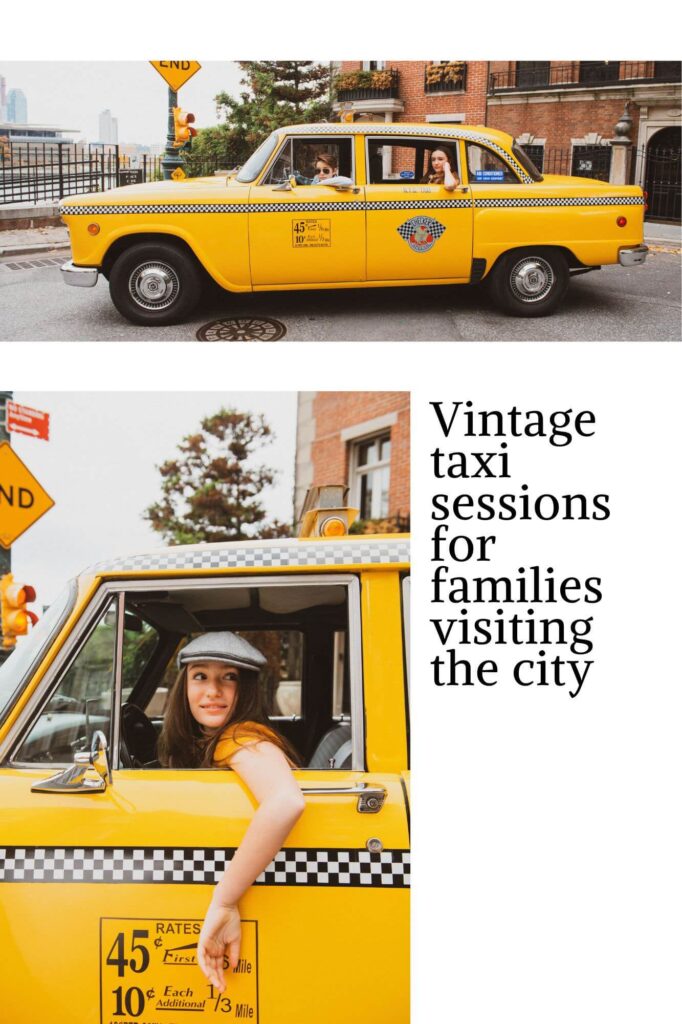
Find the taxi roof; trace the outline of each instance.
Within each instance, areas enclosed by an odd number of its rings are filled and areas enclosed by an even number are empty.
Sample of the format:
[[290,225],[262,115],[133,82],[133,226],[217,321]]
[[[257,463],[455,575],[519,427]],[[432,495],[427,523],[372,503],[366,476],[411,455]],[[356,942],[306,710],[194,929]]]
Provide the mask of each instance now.
[[470,139],[477,137],[509,146],[513,143],[513,138],[509,133],[482,125],[450,124],[423,122],[394,122],[388,123],[366,122],[336,122],[328,123],[320,123],[287,125],[277,129],[279,133],[296,134],[383,134],[394,135],[416,134],[440,137]]
[[242,571],[321,568],[326,567],[409,566],[409,536],[404,534],[378,534],[374,535],[353,535],[332,540],[287,538],[180,545],[99,562],[85,570],[80,576],[118,576],[125,573],[216,571],[225,570]]

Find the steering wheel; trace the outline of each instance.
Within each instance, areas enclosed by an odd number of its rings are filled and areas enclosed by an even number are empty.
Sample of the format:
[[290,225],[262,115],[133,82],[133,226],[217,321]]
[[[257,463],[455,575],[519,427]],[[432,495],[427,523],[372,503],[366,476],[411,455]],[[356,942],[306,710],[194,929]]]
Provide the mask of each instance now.
[[131,703],[125,703],[121,711],[121,738],[120,751],[122,766],[129,768],[142,768],[156,761],[157,732],[152,722],[138,706]]

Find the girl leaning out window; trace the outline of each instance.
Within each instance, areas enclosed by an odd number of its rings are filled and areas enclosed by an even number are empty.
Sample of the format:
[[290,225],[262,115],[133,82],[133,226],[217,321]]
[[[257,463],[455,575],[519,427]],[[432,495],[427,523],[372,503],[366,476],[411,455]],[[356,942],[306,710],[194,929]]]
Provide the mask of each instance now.
[[159,759],[164,766],[176,768],[230,768],[237,772],[259,805],[226,871],[215,888],[200,934],[197,949],[198,963],[206,977],[221,993],[225,990],[223,960],[226,955],[231,966],[238,963],[241,933],[239,900],[275,856],[304,809],[304,799],[292,772],[298,758],[286,741],[269,727],[263,705],[257,676],[267,660],[254,646],[232,632],[215,632],[196,637],[179,652],[178,664],[181,671],[170,697],[159,742]]

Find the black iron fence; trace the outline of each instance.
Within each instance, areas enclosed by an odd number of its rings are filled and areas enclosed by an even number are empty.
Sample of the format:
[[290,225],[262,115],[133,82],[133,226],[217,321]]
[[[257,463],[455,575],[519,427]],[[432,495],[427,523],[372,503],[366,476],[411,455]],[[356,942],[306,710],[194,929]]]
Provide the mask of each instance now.
[[[649,220],[679,223],[682,216],[681,163],[680,148],[649,147],[631,151],[630,183],[639,184],[647,194],[647,207],[645,218]],[[529,144],[522,147],[542,174],[559,174],[593,178],[608,181],[610,177],[612,146],[601,144],[558,148]]]
[[54,203],[66,196],[89,192],[102,192],[122,184],[158,180],[161,176],[160,156],[142,154],[135,165],[114,145],[78,145],[71,143],[24,143],[4,141],[0,137],[0,204],[35,203]]
[[636,173],[637,181],[647,194],[647,209],[646,218],[650,220],[680,223],[682,215],[681,166],[680,148],[662,148],[650,146],[637,152],[637,160],[633,159],[633,172]]
[[609,181],[612,152],[612,146],[599,144],[563,148],[528,145],[521,146],[542,174],[558,174],[592,178],[605,181]]
[[554,64],[549,61],[519,62],[505,69],[492,72],[489,77],[489,94],[513,91],[578,88],[590,85],[613,85],[622,82],[634,83],[647,81],[675,83],[681,81],[682,64],[678,61],[576,61],[564,64]]

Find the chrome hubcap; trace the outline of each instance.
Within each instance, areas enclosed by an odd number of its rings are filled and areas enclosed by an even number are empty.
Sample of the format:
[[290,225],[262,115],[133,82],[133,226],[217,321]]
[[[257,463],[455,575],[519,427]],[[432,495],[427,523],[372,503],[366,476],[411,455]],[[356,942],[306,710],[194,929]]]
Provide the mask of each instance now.
[[513,267],[510,277],[510,283],[512,291],[516,298],[524,302],[536,302],[546,297],[553,287],[555,280],[554,272],[550,264],[540,257],[529,257],[521,260]]
[[155,262],[141,265],[134,270],[129,279],[129,292],[136,303],[143,308],[153,310],[167,308],[176,298],[180,288],[179,279],[175,271],[170,265]]

